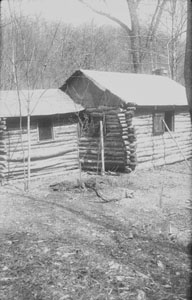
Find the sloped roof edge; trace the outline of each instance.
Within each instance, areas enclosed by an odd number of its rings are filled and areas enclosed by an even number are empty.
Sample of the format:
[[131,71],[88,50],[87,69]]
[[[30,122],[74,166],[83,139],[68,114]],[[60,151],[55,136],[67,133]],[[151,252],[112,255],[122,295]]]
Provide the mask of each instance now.
[[77,104],[64,92],[59,89],[38,89],[36,90],[20,90],[19,93],[15,90],[0,91],[0,117],[19,117],[20,115],[23,117],[27,116],[28,112],[28,101],[30,101],[30,116],[41,116],[61,114],[72,113],[78,112],[84,110],[84,109],[81,105]]
[[138,106],[188,106],[185,89],[182,85],[167,77],[158,75],[142,74],[129,73],[111,72],[98,71],[92,70],[88,70],[80,69],[75,72],[67,79],[66,84],[76,76],[80,76],[82,74],[94,83],[98,87],[104,91],[108,90],[109,91],[116,96],[126,103],[134,103]]

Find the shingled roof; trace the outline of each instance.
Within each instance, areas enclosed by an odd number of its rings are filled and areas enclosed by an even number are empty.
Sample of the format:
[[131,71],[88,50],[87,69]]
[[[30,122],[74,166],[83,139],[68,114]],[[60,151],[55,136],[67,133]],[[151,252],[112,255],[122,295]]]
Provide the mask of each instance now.
[[188,105],[184,86],[167,77],[157,75],[141,74],[129,73],[109,72],[90,70],[81,70],[83,69],[77,71],[66,81],[65,86],[71,80],[76,77],[84,75],[88,79],[91,81],[103,91],[107,90],[121,99],[126,103],[134,103],[138,106],[184,106]]
[[65,93],[59,89],[39,89],[35,90],[19,90],[19,98],[16,90],[12,90],[0,91],[0,117],[20,117],[20,107],[19,103],[21,103],[21,114],[23,117],[27,116],[28,99],[30,102],[30,112],[31,116],[42,116],[49,115],[64,114],[69,113],[78,112],[84,109],[81,105],[77,104]]

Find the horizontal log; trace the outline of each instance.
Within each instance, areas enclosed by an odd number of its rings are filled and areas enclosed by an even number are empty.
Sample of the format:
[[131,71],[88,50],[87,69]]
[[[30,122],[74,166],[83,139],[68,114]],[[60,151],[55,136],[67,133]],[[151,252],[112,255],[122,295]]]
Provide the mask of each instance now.
[[121,130],[121,128],[120,124],[116,125],[117,124],[112,124],[106,128],[108,129],[106,130],[113,130],[111,129]]
[[82,146],[86,147],[90,146],[94,147],[98,146],[100,142],[99,141],[91,140],[88,141],[84,140],[85,141],[80,140],[79,145]]
[[[114,145],[111,140],[111,142],[105,141],[104,144],[104,148],[107,149],[123,149],[124,147],[124,143],[123,145],[122,141],[117,142],[119,141],[114,142]],[[97,152],[99,148],[100,150],[100,146],[99,144],[95,145],[90,144],[88,145],[80,144],[79,149],[86,150],[90,149],[91,150],[97,150]]]
[[[141,149],[141,151],[145,151],[149,149],[152,149],[153,151],[157,149],[164,149],[168,150],[179,149],[174,141],[170,141],[166,143],[153,143],[151,142],[147,143],[143,143],[137,142],[137,149],[138,153]],[[192,141],[187,141],[189,142],[182,143],[178,143],[178,144],[181,149],[184,148],[191,148],[192,146]]]
[[119,116],[117,120],[118,120],[119,123],[125,123],[126,124],[127,123],[127,119],[125,117],[121,117]]
[[[163,154],[165,153],[151,154],[153,155],[148,154],[147,156],[147,154],[140,156],[137,154],[138,163],[139,162],[151,160],[154,161],[160,159],[165,159],[165,160],[170,157],[175,157],[175,161],[176,161],[181,158],[183,158],[182,154],[179,152],[175,153],[176,154],[172,153],[169,153],[165,155]],[[186,151],[185,156],[190,158],[191,154],[190,152],[187,153]]]
[[[27,129],[23,130],[20,130],[19,128],[15,130],[7,130],[5,134],[10,136],[11,137],[20,136],[21,134],[25,136],[27,136]],[[37,130],[36,127],[35,129],[31,129],[30,131],[31,135],[36,134]]]
[[[38,144],[36,145],[31,145],[31,151],[32,155],[37,156],[43,156],[47,154],[53,155],[70,150],[77,150],[78,148],[78,144],[74,142],[69,142],[71,143],[51,144],[50,146],[46,145],[42,145],[44,146]],[[22,155],[24,150],[24,152],[27,152],[28,150],[28,145],[25,144],[23,148],[20,146],[9,148],[8,149],[7,155],[9,156],[16,155]]]
[[[104,145],[104,150],[107,151],[113,151],[111,152],[116,153],[117,151],[124,152],[124,151],[126,148],[122,145],[117,145],[119,144],[114,145],[110,144],[112,145]],[[98,153],[100,151],[100,147],[80,147],[79,149],[82,153],[83,151],[86,152],[90,152],[95,151],[93,152]],[[128,146],[127,149],[129,150]]]
[[119,138],[121,141],[122,137],[122,134],[118,133],[120,132],[115,133],[111,132],[113,133],[107,133],[105,137],[105,138],[109,140],[110,139]]
[[128,133],[128,128],[122,128],[121,131],[122,133],[127,135]]
[[52,142],[53,143],[40,143],[32,144],[31,147],[32,150],[38,150],[42,149],[44,151],[55,151],[57,149],[62,149],[77,148],[78,143],[76,139],[75,140],[71,140],[65,141],[61,140]]
[[[66,150],[60,149],[60,152],[58,149],[58,152],[42,151],[36,151],[38,152],[31,151],[31,161],[36,160],[47,159],[49,158],[62,156],[65,157],[65,156],[73,153],[77,155],[77,148],[75,149],[68,149]],[[13,162],[18,161],[22,161],[23,159],[23,153],[21,152],[16,152],[18,153],[14,153],[14,156],[13,154],[11,159],[8,159]]]
[[[22,143],[20,142],[26,143],[28,142],[28,138],[26,134],[26,136],[22,135],[22,139],[21,136],[15,136],[14,138],[6,137],[6,143],[9,144],[15,144]],[[30,137],[31,141],[32,142],[36,142],[38,141],[38,137],[37,135],[33,135]]]
[[100,140],[98,136],[98,138],[94,137],[95,138],[91,137],[81,137],[80,140],[81,142],[85,141],[86,142],[99,142]]
[[127,114],[127,112],[121,112],[117,114],[119,118],[120,117],[125,117],[125,114]]
[[[77,130],[68,130],[68,131],[63,130],[59,130],[55,132],[54,133],[55,136],[59,136],[64,135],[67,139],[69,136],[73,137],[77,136]],[[11,140],[11,142],[16,142],[21,140],[21,133],[17,132],[17,134],[6,134],[5,138],[8,140]],[[39,136],[38,131],[34,131],[30,133],[30,139],[33,140],[39,139]],[[22,140],[24,141],[28,141],[28,137],[27,132],[26,134],[22,134]]]
[[[171,147],[176,147],[178,148],[174,140],[167,140],[166,142],[158,143],[151,143],[153,147],[163,147],[169,149]],[[191,147],[192,145],[192,140],[184,140],[186,141],[177,140],[177,144],[178,144],[180,148],[185,147]]]
[[[31,172],[35,170],[38,170],[48,168],[57,168],[58,166],[62,167],[74,165],[78,165],[78,162],[74,160],[72,160],[70,161],[58,162],[57,164],[55,163],[50,163],[52,162],[45,164],[35,164],[30,166],[30,168]],[[10,166],[7,168],[9,173],[13,172],[22,171],[24,170],[24,165],[20,165],[15,166]],[[27,165],[25,165],[25,170],[27,170]]]
[[[121,147],[117,147],[113,148],[109,147],[104,147],[104,150],[106,154],[112,154],[110,153],[118,155],[119,154],[124,154],[125,152],[123,148]],[[99,153],[98,149],[92,148],[93,149],[88,148],[90,149],[84,148],[80,148],[80,152],[82,153],[93,154],[97,154]]]
[[[77,156],[68,156],[67,158],[63,159],[63,157],[51,158],[39,160],[37,161],[38,160],[31,161],[31,168],[37,167],[40,166],[44,166],[44,167],[52,165],[54,166],[61,164],[68,164],[72,162],[78,162],[78,160]],[[8,165],[7,163],[8,169],[18,169],[22,168],[23,170],[24,165],[22,161],[12,162],[13,161],[8,161]],[[27,168],[27,161],[25,161],[25,165]]]
[[[166,134],[157,136],[144,135],[140,135],[136,134],[138,142],[141,143],[148,143],[152,142],[157,143],[168,143],[170,141],[174,143],[174,141],[171,136]],[[182,136],[175,134],[173,134],[174,138],[179,142],[180,140],[182,143],[187,141],[192,139],[188,135],[186,139],[186,136]]]
[[160,159],[152,161],[151,160],[140,162],[138,164],[138,169],[144,169],[151,168],[155,166],[159,166],[172,163],[179,162],[185,160],[181,157],[177,157],[177,158],[166,159],[166,162],[164,159]]
[[119,126],[120,126],[120,122],[117,120],[106,120],[105,123],[107,127],[112,125]]
[[[126,157],[126,153],[122,154],[115,155],[115,153],[105,153],[104,156],[105,160],[107,159],[111,159],[116,160],[123,159],[123,161]],[[80,158],[83,159],[81,158],[86,159],[93,159],[97,161],[101,159],[101,155],[99,152],[97,156],[97,154],[88,153],[90,154],[84,153],[80,153]]]
[[130,140],[129,142],[128,137],[121,139],[123,143],[125,146],[129,146],[130,144]]
[[[66,174],[66,172],[67,172],[71,170],[76,170],[78,169],[78,165],[74,165],[72,166],[67,166],[64,168],[62,167],[56,168],[52,170],[36,170],[31,172],[31,178],[39,178],[47,176],[53,176],[55,174],[59,175]],[[6,178],[9,180],[16,180],[23,179],[24,176],[23,171],[19,171],[19,172],[10,173],[6,173]]]
[[[123,164],[124,166],[125,162],[124,160],[105,160],[105,164],[110,164],[114,165],[117,164]],[[91,163],[96,164],[101,163],[101,160],[95,161],[97,160],[86,159],[84,161],[83,159],[83,164]]]
[[[69,160],[69,159],[66,161],[56,161],[52,159],[53,160],[39,161],[38,163],[32,162],[30,167],[31,171],[35,171],[52,167],[55,168],[57,168],[57,166],[64,167],[74,165],[78,165],[78,160],[74,159]],[[24,168],[23,164],[15,165],[9,165],[8,167],[9,173],[14,172],[14,173],[17,172],[22,171]]]

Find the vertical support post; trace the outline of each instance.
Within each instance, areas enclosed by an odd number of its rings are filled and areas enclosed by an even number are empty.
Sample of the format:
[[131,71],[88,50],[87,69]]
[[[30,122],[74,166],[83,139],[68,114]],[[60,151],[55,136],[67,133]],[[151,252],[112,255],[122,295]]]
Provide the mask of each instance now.
[[105,174],[105,168],[104,153],[104,144],[103,129],[103,121],[100,121],[100,136],[101,152],[101,159],[102,163],[101,174],[103,177]]
[[78,154],[78,158],[79,174],[79,182],[82,187],[82,169],[81,165],[80,150],[80,126],[78,122],[77,127],[77,148],[78,146],[77,150],[78,152],[77,156]]

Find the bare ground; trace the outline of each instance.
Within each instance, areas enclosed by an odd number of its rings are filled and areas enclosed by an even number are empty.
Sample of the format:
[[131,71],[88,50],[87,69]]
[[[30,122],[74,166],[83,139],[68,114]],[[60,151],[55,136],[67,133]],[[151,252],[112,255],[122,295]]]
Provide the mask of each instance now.
[[[132,189],[135,195],[131,198],[124,198],[118,201],[104,202],[96,194],[93,190],[73,188],[78,178],[78,174],[72,173],[62,177],[32,181],[30,193],[22,192],[22,183],[12,183],[12,185],[5,185],[0,188],[0,299],[30,300],[35,299],[41,300],[88,299],[134,299],[141,300],[150,299],[159,300],[186,299],[190,284],[189,280],[191,274],[189,253],[190,249],[191,209],[191,172],[184,162],[148,171],[137,171],[129,175],[111,176],[100,177],[83,174],[84,181],[91,177],[105,182],[112,195],[122,188]],[[73,184],[60,184],[60,191],[52,191],[48,185],[59,182],[66,182],[66,180]]]

